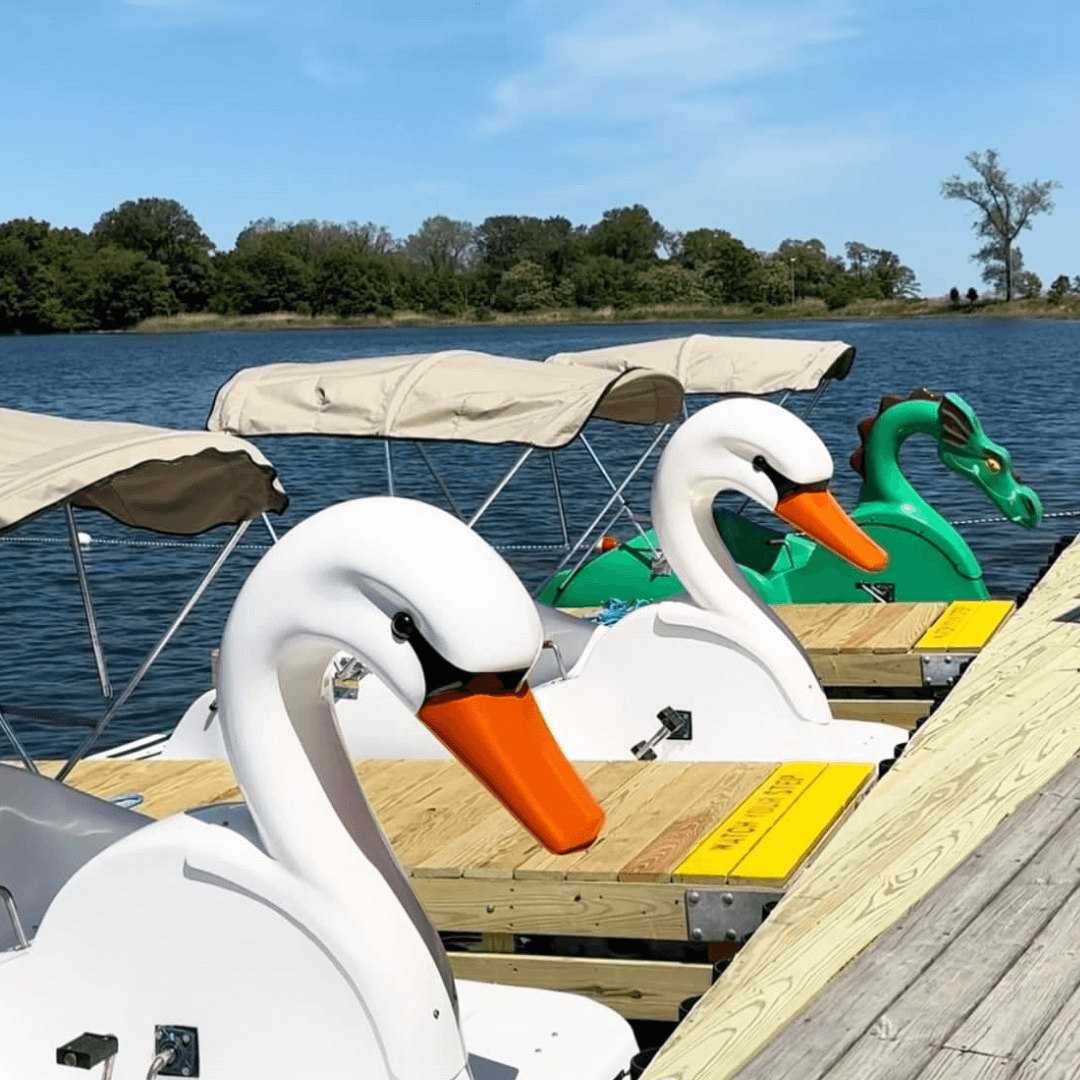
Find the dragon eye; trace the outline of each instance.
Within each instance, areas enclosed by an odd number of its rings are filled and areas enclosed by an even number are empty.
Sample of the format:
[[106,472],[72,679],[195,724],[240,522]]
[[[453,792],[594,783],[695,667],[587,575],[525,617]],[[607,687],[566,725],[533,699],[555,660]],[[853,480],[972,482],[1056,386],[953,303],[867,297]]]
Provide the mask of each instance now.
[[1000,473],[1003,469],[1003,463],[996,455],[990,454],[985,454],[984,461],[989,470],[994,473]]

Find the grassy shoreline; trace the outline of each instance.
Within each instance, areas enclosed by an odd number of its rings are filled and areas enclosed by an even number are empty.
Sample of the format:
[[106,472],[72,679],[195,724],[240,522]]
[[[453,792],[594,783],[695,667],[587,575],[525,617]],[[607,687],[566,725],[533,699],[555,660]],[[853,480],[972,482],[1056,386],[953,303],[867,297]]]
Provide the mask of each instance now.
[[1067,297],[1057,304],[1043,298],[954,304],[945,299],[886,300],[859,300],[831,312],[821,300],[809,298],[776,308],[759,305],[654,305],[625,309],[564,309],[531,313],[489,313],[479,319],[472,310],[460,316],[435,316],[403,310],[387,317],[342,318],[332,315],[311,316],[290,312],[230,316],[202,313],[155,317],[141,322],[130,333],[162,333],[258,330],[470,326],[491,326],[679,321],[729,321],[733,322],[811,320],[843,322],[853,320],[940,317],[1045,318],[1080,319],[1080,297]]

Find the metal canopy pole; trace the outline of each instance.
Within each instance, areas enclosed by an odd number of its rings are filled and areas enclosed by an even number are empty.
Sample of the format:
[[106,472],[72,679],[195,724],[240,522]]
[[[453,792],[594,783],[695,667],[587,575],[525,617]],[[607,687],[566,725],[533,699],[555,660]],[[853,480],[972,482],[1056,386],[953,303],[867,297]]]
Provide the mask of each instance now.
[[266,512],[264,510],[261,515],[262,520],[271,538],[272,543],[276,544],[278,541],[278,536]]
[[459,507],[445,482],[435,467],[434,463],[420,442],[414,444],[421,457],[456,515],[461,521],[465,522],[465,516]]
[[384,449],[387,477],[388,494],[393,497],[395,493],[394,486],[394,482],[392,456],[390,440],[384,440]]
[[55,779],[63,781],[82,757],[88,753],[120,709],[124,706],[147,673],[234,550],[251,524],[251,518],[240,523],[203,578],[192,595],[182,608],[161,638],[144,660],[121,693],[57,774]]
[[11,727],[1,708],[0,710],[0,730],[6,737],[21,759],[28,770],[36,774],[40,775],[39,771]]
[[113,691],[101,643],[97,622],[80,543],[74,510],[70,503],[66,503],[65,508],[70,541],[79,584],[93,652],[103,697],[107,699],[112,697]]
[[[622,496],[620,492],[615,492],[620,506],[620,513],[625,512],[641,537],[649,547],[655,555],[655,547],[648,539],[645,529],[641,526],[628,502]],[[583,434],[582,443],[613,492],[617,487],[606,469]],[[642,460],[642,464],[651,454],[653,447],[649,447]]]
[[555,452],[550,449],[548,453],[552,476],[553,485],[559,517],[563,546],[568,549],[570,543],[563,498]]
[[510,482],[532,453],[535,447],[528,447],[520,456],[507,473],[473,515],[466,523],[471,528],[475,526],[482,516]]
[[[671,425],[664,425],[649,447],[615,491],[593,521],[547,579],[541,589],[569,562],[586,541],[611,508],[621,496],[622,492],[640,470],[667,433]],[[570,574],[571,579],[588,556],[588,551]]]

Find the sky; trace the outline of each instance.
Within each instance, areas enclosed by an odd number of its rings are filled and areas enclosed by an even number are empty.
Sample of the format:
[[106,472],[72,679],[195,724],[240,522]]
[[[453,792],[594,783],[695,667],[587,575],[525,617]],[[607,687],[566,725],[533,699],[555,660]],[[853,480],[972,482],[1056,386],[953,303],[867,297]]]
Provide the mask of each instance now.
[[980,285],[972,208],[940,198],[940,182],[954,174],[970,178],[965,156],[994,147],[1015,181],[1057,180],[1056,209],[1019,237],[1026,265],[1048,284],[1060,274],[1080,275],[1080,63],[1080,6],[1065,0],[905,3],[882,0],[218,0],[9,0],[0,19],[0,221],[28,217],[88,231],[102,214],[129,199],[160,197],[178,200],[223,251],[253,219],[371,221],[403,239],[434,214],[475,223],[496,214],[568,217],[575,225],[595,223],[607,209],[643,203],[667,230],[724,229],[755,249],[773,252],[784,239],[819,239],[837,256],[851,240],[894,251],[913,270],[926,297]]

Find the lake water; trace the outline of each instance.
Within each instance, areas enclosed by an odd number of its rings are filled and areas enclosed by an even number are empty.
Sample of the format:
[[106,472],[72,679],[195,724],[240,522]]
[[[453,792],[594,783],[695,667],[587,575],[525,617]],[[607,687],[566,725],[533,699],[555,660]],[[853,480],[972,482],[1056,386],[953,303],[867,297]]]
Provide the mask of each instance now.
[[[241,367],[281,360],[316,360],[465,348],[538,359],[555,352],[694,333],[843,339],[859,349],[853,373],[827,391],[811,418],[836,460],[835,493],[850,508],[858,494],[858,479],[847,466],[858,419],[874,412],[883,393],[907,394],[918,385],[958,392],[976,409],[989,436],[1010,449],[1021,477],[1038,491],[1049,514],[1080,509],[1080,382],[1074,371],[1080,351],[1080,322],[961,319],[810,323],[640,324],[224,333],[152,336],[114,335],[0,339],[0,402],[6,406],[78,417],[128,420],[175,427],[202,427],[217,387]],[[0,703],[96,717],[103,711],[72,564],[62,514],[53,511],[17,532],[34,543],[0,542],[0,574],[5,602],[0,627]],[[114,686],[121,688],[200,578],[228,533],[221,531],[178,546],[119,546],[102,541],[156,538],[123,529],[102,516],[82,511],[79,525],[98,541],[88,549],[88,570]],[[267,537],[255,528],[106,735],[103,747],[173,725],[188,702],[208,685],[210,650],[216,645],[232,598]],[[257,441],[277,467],[291,499],[280,529],[340,499],[386,491],[382,443],[278,438]],[[994,594],[1013,596],[1031,581],[1061,535],[1075,533],[1077,518],[1050,518],[1032,532],[1005,523],[962,526]],[[557,541],[558,533],[544,455],[536,455],[483,524],[482,533],[497,543]],[[951,520],[995,516],[996,510],[982,495],[940,465],[929,440],[911,440],[905,450],[904,467],[918,488]],[[443,446],[432,451],[464,510],[473,510],[518,453],[515,449]],[[581,447],[573,444],[560,459],[571,523],[587,524],[598,507],[603,485]],[[650,433],[596,421],[589,434],[602,458],[624,470]],[[396,491],[443,505],[440,493],[410,446],[395,450]],[[33,754],[59,754],[72,748],[79,736],[65,729],[16,724]],[[647,509],[649,470],[629,492],[632,504]],[[535,565],[523,565],[521,573],[534,586],[542,576]],[[806,402],[791,399],[797,413]]]

